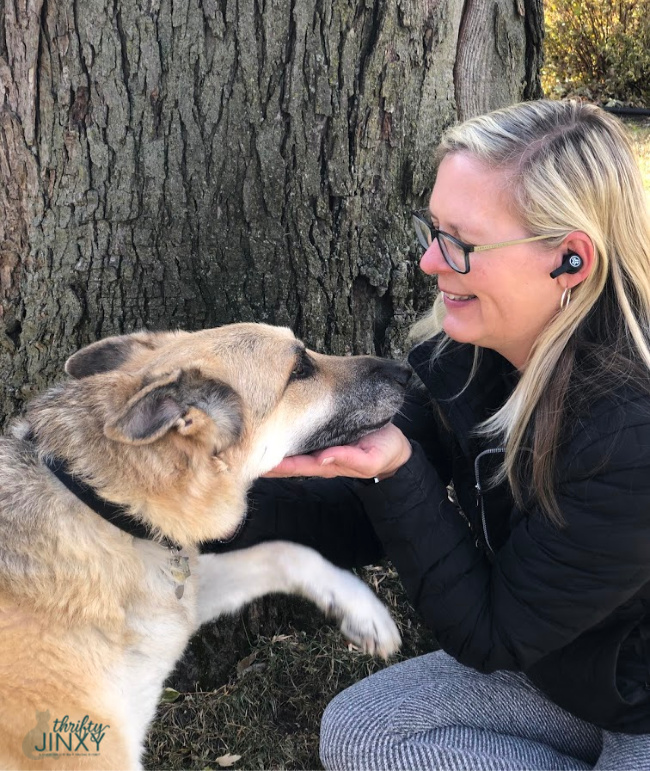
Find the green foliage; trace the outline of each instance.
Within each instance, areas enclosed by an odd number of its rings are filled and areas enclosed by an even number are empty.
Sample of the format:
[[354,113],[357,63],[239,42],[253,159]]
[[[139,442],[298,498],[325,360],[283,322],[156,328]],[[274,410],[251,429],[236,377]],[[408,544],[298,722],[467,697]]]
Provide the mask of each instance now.
[[613,100],[633,105],[650,106],[650,0],[546,0],[545,5],[545,64],[542,74],[542,84],[547,97],[561,97],[572,94],[581,95],[596,101],[606,102]]

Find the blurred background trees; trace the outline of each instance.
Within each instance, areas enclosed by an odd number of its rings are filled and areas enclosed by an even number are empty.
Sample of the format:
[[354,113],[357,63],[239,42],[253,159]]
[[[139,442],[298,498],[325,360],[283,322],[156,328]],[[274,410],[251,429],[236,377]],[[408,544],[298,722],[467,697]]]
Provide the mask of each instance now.
[[542,72],[542,83],[546,95],[550,97],[577,95],[605,104],[612,101],[633,105],[650,107],[650,0],[545,0],[544,8],[546,30],[545,41],[545,63]]

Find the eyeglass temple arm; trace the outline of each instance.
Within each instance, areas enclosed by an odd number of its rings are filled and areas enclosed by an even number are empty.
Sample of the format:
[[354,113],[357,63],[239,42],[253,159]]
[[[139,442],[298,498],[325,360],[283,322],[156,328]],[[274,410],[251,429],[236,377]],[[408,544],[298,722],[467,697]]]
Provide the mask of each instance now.
[[474,246],[472,250],[474,252],[486,251],[504,246],[514,245],[532,242],[548,238],[548,236],[542,236],[538,236],[502,242],[481,246]]

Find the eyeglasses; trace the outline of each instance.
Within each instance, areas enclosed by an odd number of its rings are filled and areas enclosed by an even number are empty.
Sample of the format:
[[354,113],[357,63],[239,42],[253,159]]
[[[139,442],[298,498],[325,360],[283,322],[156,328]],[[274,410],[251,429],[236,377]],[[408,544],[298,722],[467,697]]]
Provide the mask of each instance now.
[[432,245],[434,237],[436,239],[446,263],[455,271],[462,274],[467,274],[470,270],[470,253],[486,251],[506,246],[527,243],[549,238],[548,236],[536,236],[491,244],[478,246],[465,243],[436,227],[423,216],[427,210],[412,211],[412,217],[414,226],[419,244],[426,250]]

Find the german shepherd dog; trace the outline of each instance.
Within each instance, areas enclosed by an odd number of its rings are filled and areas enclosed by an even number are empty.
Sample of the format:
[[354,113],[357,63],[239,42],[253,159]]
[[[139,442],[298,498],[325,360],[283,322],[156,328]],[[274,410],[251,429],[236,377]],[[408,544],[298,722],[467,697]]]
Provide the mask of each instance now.
[[400,406],[409,371],[401,365],[371,357],[330,357],[307,351],[288,329],[252,324],[239,324],[196,332],[138,333],[102,340],[77,352],[66,362],[67,381],[45,392],[28,406],[26,415],[0,445],[0,768],[139,769],[144,740],[158,703],[163,682],[183,652],[190,636],[200,625],[270,592],[299,593],[339,620],[343,633],[366,651],[386,657],[399,648],[399,634],[386,609],[364,583],[305,547],[276,540],[222,555],[199,555],[199,542],[230,537],[244,520],[249,485],[286,456],[351,441],[388,422]]

